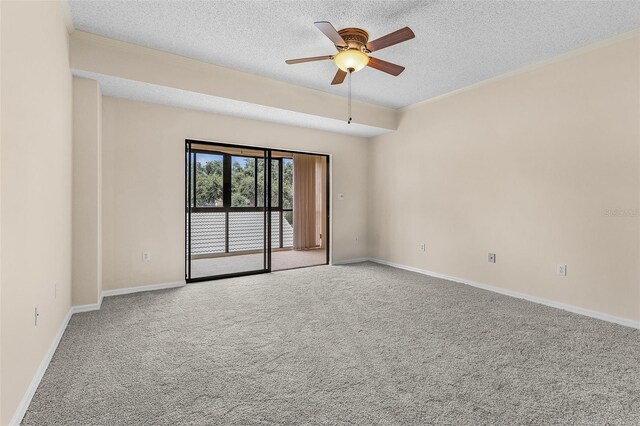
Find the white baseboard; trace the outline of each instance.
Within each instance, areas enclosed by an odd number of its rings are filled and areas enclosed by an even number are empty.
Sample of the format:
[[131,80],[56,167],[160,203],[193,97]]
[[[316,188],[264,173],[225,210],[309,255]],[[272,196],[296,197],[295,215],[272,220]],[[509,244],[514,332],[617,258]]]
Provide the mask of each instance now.
[[461,278],[446,275],[409,266],[395,263],[384,260],[372,258],[366,260],[376,263],[396,268],[410,271],[455,282],[464,284],[501,294],[564,310],[574,313],[610,322],[633,328],[640,329],[640,321],[631,320],[592,310],[551,300],[485,284]]
[[72,314],[91,311],[100,310],[104,295],[102,293],[98,302],[93,304],[77,305],[71,307],[71,310]]
[[366,257],[362,258],[355,258],[343,260],[335,261],[334,261],[330,264],[333,266],[350,264],[363,262],[372,261],[370,258]]
[[73,314],[73,308],[71,308],[64,319],[49,348],[38,368],[33,378],[9,423],[10,426],[18,426],[21,422],[41,381],[57,348],[66,329],[71,317]]
[[149,291],[167,289],[173,288],[182,287],[186,285],[186,281],[176,281],[178,282],[173,282],[147,285],[136,287],[123,288],[123,289],[106,290],[102,292],[102,297],[107,297]]
[[108,290],[102,291],[99,302],[92,304],[76,305],[71,308],[72,313],[78,313],[99,310],[103,301],[104,297],[108,297],[128,294],[149,291],[181,287],[186,285],[185,281],[179,281],[177,282],[162,283],[142,286],[119,289]]

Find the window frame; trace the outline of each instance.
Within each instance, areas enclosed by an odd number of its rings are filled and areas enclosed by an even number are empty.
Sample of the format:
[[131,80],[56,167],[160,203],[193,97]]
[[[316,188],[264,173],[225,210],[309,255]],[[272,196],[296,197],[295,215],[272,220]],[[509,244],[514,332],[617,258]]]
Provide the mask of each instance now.
[[[231,154],[219,151],[195,149],[192,149],[193,161],[195,163],[198,154],[207,155],[219,155],[223,157],[223,206],[218,207],[202,206],[197,206],[197,198],[195,193],[197,185],[197,178],[196,167],[192,167],[193,171],[192,197],[193,203],[191,207],[193,213],[206,213],[259,212],[264,211],[265,206],[259,206],[258,199],[259,192],[258,189],[258,160],[262,160],[265,162],[264,169],[265,177],[268,169],[271,172],[270,181],[273,176],[273,167],[277,162],[277,175],[278,179],[277,190],[277,199],[278,205],[265,207],[277,216],[279,224],[279,231],[277,236],[278,242],[276,248],[284,248],[284,217],[285,213],[293,211],[293,205],[289,208],[284,208],[284,158],[294,161],[292,157],[285,157],[271,158],[271,169],[267,168],[268,157]],[[232,167],[233,157],[249,158],[254,159],[254,206],[235,207],[231,206],[232,202]],[[268,198],[266,192],[266,188],[264,188],[264,199],[263,204],[267,202]],[[226,250],[228,253],[228,241],[226,244]],[[225,231],[228,233],[228,224]]]
[[[264,207],[258,207],[258,160],[266,161],[266,157],[246,155],[237,155],[213,150],[191,149],[194,165],[198,154],[207,155],[218,155],[223,157],[223,185],[222,192],[223,206],[216,207],[208,206],[198,206],[195,192],[197,187],[197,171],[196,167],[192,167],[192,174],[191,178],[193,182],[191,186],[192,193],[191,195],[192,205],[191,207],[193,212],[209,213],[212,212],[259,212],[264,210]],[[232,207],[232,157],[250,158],[254,160],[254,206]],[[266,193],[265,195],[265,203],[266,201]]]

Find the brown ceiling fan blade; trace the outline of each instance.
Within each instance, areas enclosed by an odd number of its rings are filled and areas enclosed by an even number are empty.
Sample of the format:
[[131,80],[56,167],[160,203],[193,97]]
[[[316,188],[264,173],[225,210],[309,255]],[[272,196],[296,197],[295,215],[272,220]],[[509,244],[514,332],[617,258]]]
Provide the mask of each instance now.
[[379,59],[372,57],[369,58],[368,66],[387,73],[392,75],[397,76],[402,73],[405,69],[405,67],[398,65]]
[[416,36],[409,27],[405,27],[401,29],[386,35],[368,43],[365,47],[371,52],[373,52],[408,40],[412,39]]
[[335,85],[343,83],[344,80],[347,74],[346,72],[340,69],[339,68],[337,72],[334,77],[334,78],[331,83],[331,85]]
[[314,23],[315,26],[332,41],[335,46],[345,47],[349,46],[347,44],[337,31],[333,25],[327,21],[319,21]]
[[316,61],[333,59],[333,55],[324,55],[326,56],[321,56],[302,58],[286,60],[285,62],[288,64],[296,64]]

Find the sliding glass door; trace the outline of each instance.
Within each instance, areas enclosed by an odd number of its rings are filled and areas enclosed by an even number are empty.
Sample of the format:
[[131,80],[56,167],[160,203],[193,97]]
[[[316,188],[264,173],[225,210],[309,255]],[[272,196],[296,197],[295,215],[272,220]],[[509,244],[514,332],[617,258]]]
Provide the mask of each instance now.
[[272,190],[275,194],[272,198],[271,211],[272,237],[270,264],[271,270],[275,271],[328,264],[328,157],[324,155],[275,150],[270,150],[273,175],[272,182]]
[[329,260],[328,230],[329,226],[328,194],[329,186],[329,158],[325,155],[312,154],[188,140],[186,144],[186,213],[185,217],[186,265],[186,278],[188,282],[327,264]]
[[186,205],[187,279],[197,280],[267,272],[269,268],[267,247],[268,235],[268,171],[267,150],[247,149],[187,141]]

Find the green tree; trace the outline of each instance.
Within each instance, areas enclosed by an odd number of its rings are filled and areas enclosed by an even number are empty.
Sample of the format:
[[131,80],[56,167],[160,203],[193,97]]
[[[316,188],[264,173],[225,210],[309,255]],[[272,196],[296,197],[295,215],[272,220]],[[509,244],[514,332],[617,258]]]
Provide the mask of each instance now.
[[204,165],[200,162],[195,162],[196,174],[196,201],[198,206],[222,206],[223,180],[223,164],[221,156],[215,156],[213,160],[207,161]]
[[283,208],[289,209],[293,207],[293,159],[283,159]]
[[245,158],[243,163],[238,161],[232,161],[232,180],[231,184],[232,196],[232,207],[251,207],[255,206],[255,159]]

